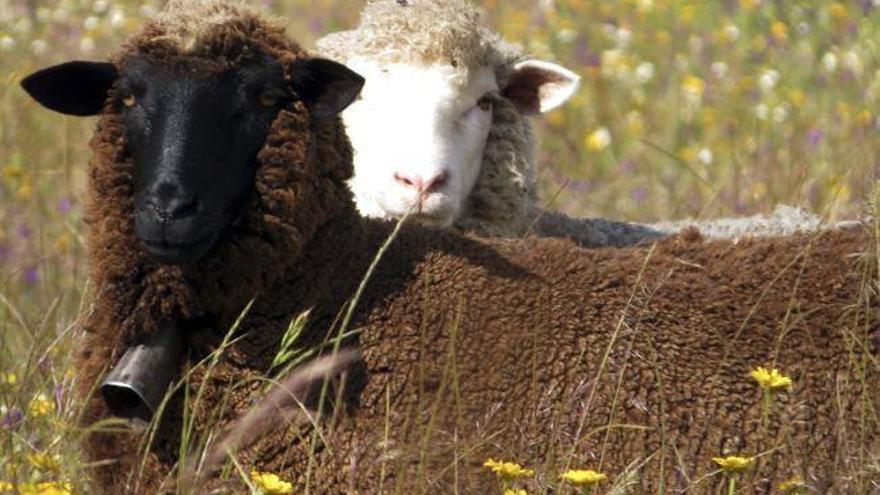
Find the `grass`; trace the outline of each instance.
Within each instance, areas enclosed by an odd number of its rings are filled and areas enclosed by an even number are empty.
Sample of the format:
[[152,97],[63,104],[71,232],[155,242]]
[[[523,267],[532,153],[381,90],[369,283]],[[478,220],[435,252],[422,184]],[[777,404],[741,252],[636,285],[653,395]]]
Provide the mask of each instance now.
[[[850,218],[860,213],[876,173],[880,56],[877,45],[880,17],[869,3],[817,1],[779,2],[752,0],[701,2],[678,0],[556,0],[484,0],[489,23],[540,57],[556,60],[584,76],[584,88],[566,107],[540,119],[542,193],[567,213],[644,221],[769,211],[777,203],[802,205],[833,218]],[[88,493],[88,466],[78,455],[76,443],[86,433],[78,423],[80,408],[69,393],[77,377],[71,362],[76,343],[75,320],[88,306],[81,202],[92,121],[61,117],[38,109],[17,87],[21,77],[42,66],[74,58],[105,58],[144,18],[161,6],[159,2],[88,0],[0,0],[0,421],[0,482],[27,484],[66,482],[73,493]],[[290,16],[290,31],[310,47],[319,35],[353,25],[358,11],[344,0],[263,1],[273,12]],[[861,349],[880,269],[880,246],[874,245],[862,258],[864,300],[851,309],[850,346]],[[622,493],[648,459],[633,459],[632,468],[604,486],[609,493]],[[857,458],[867,473],[855,483],[866,490],[877,468],[876,453],[862,448]],[[540,487],[555,486],[553,467],[570,459],[545,461]],[[301,363],[311,355],[303,353],[282,356],[278,367]],[[248,478],[248,467],[227,465],[228,475]],[[638,300],[621,324],[621,329],[638,319]],[[55,460],[38,467],[27,458],[42,453]],[[688,481],[697,488],[723,480],[718,476]],[[636,299],[647,299],[655,288],[635,286]],[[852,363],[860,371],[879,364],[870,361]],[[635,427],[615,424],[612,416],[606,428]],[[880,227],[874,223],[874,239],[880,240]],[[93,428],[114,428],[112,421]],[[786,269],[799,270],[796,260]]]

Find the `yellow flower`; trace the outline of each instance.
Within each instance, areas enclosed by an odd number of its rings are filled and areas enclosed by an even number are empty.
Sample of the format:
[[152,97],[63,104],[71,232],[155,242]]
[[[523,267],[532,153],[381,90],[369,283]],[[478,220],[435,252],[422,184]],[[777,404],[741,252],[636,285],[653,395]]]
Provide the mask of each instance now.
[[863,126],[869,126],[873,123],[874,119],[873,114],[868,110],[862,110],[858,116],[858,122]]
[[754,457],[727,456],[723,458],[717,457],[712,460],[726,473],[741,473],[752,467],[755,461]]
[[10,386],[15,385],[18,381],[18,377],[14,373],[10,373],[0,372],[0,385],[6,385]]
[[515,479],[534,475],[534,471],[529,469],[523,468],[521,465],[511,462],[496,461],[490,458],[484,463],[484,467],[489,469],[504,479]]
[[794,89],[788,92],[788,99],[792,106],[796,108],[802,108],[806,102],[807,96],[805,92],[799,89]]
[[682,88],[686,94],[699,98],[702,97],[705,91],[705,82],[698,77],[692,75],[688,75],[683,79],[682,84]]
[[778,485],[779,491],[780,492],[785,495],[792,495],[801,493],[805,493],[808,489],[802,477],[796,476]]
[[607,479],[607,475],[591,470],[570,470],[560,475],[561,479],[577,486],[595,485]]
[[44,394],[40,394],[32,400],[28,409],[29,414],[36,417],[40,417],[49,415],[53,413],[55,409],[55,402],[47,398]]
[[762,389],[774,391],[784,389],[789,389],[792,384],[791,378],[781,374],[777,369],[773,369],[769,370],[762,367],[758,367],[750,372],[750,376],[757,381],[759,385]]
[[71,243],[71,239],[68,233],[64,233],[59,236],[55,241],[54,246],[57,252],[61,254],[65,254],[69,251]]
[[599,152],[608,148],[613,140],[610,132],[606,127],[602,127],[585,136],[585,144],[588,149],[594,152]]
[[38,453],[33,453],[26,456],[29,463],[34,467],[42,471],[58,471],[60,467],[58,457],[45,452],[36,452]]
[[12,483],[0,481],[0,493],[9,492],[10,492],[14,491],[15,487]]
[[830,6],[828,8],[829,13],[834,20],[839,21],[843,21],[848,17],[849,13],[847,7],[843,3],[839,2],[835,2]]
[[19,187],[17,191],[17,197],[24,201],[29,200],[33,195],[33,188],[31,184],[26,182]]
[[779,42],[784,42],[788,40],[788,35],[789,31],[788,26],[784,23],[780,21],[774,21],[771,26],[771,36]]
[[21,167],[12,165],[8,165],[3,168],[2,173],[4,178],[8,180],[12,180],[21,178],[23,174]]
[[527,491],[523,489],[506,489],[503,493],[503,495],[528,495]]
[[286,495],[293,492],[293,488],[292,484],[281,479],[278,475],[266,472],[259,472],[254,469],[251,473],[251,477],[253,481],[261,491],[267,495]]
[[70,483],[54,482],[44,482],[33,485],[28,485],[20,486],[19,488],[21,495],[72,495]]
[[743,10],[752,10],[756,8],[760,4],[760,0],[740,0],[740,5]]

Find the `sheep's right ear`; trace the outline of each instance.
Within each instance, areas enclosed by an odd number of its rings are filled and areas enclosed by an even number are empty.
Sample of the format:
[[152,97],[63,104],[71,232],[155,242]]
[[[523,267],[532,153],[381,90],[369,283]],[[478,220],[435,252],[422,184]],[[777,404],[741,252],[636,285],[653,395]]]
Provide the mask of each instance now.
[[307,106],[313,118],[318,119],[332,117],[339,114],[357,98],[365,82],[364,78],[344,65],[327,59],[313,58],[294,62],[291,71],[291,85]]
[[48,109],[64,114],[78,116],[91,116],[100,113],[108,96],[108,92],[118,77],[117,69],[112,63],[98,62],[74,61],[49,67],[27,76],[21,83],[24,90],[35,100]]

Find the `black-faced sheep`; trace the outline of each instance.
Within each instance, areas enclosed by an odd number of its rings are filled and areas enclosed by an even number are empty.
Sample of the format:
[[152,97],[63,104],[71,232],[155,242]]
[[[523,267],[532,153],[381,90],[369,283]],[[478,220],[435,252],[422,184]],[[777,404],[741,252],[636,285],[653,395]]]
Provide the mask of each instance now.
[[355,173],[350,182],[360,213],[375,218],[398,218],[415,208],[414,219],[436,226],[453,226],[487,236],[518,237],[531,233],[541,236],[569,238],[586,247],[624,246],[672,234],[695,225],[707,238],[786,235],[796,230],[815,230],[823,224],[817,216],[792,208],[777,209],[771,217],[640,224],[574,217],[542,209],[535,179],[537,142],[529,118],[565,103],[579,88],[579,76],[558,65],[528,58],[520,47],[508,43],[482,24],[478,10],[467,0],[368,0],[357,28],[324,36],[317,44],[319,52],[343,62],[368,79],[360,99],[342,114],[355,151]]
[[[866,234],[857,229],[739,243],[705,242],[696,234],[662,241],[659,246],[585,251],[563,240],[484,240],[407,224],[380,263],[353,313],[347,345],[361,349],[362,359],[348,374],[333,421],[320,421],[321,435],[313,435],[311,425],[281,423],[242,452],[230,452],[242,468],[277,472],[311,494],[380,493],[415,490],[486,494],[496,490],[496,479],[479,467],[488,456],[516,459],[536,467],[541,487],[556,484],[560,468],[589,466],[632,481],[635,494],[688,486],[701,493],[716,485],[711,457],[730,454],[764,454],[753,474],[740,482],[744,492],[763,491],[797,473],[822,493],[860,493],[874,478],[865,460],[877,453],[876,369],[868,340],[876,325],[873,302],[860,299],[862,283],[875,275],[851,256],[868,248]],[[246,9],[215,0],[179,1],[127,42],[109,65],[78,63],[50,68],[26,79],[24,85],[43,105],[69,114],[99,114],[89,171],[88,210],[95,307],[80,320],[86,333],[80,365],[83,398],[126,348],[170,319],[181,325],[188,345],[188,402],[178,393],[166,407],[143,464],[139,461],[137,432],[92,432],[86,442],[98,485],[107,493],[152,493],[172,489],[187,472],[180,463],[201,442],[217,442],[219,432],[258,402],[291,319],[310,310],[308,323],[296,344],[302,348],[321,347],[339,331],[339,317],[393,225],[359,217],[346,183],[352,172],[350,145],[335,114],[353,98],[362,81],[346,68],[308,56],[275,25]],[[748,377],[749,369],[772,364],[795,379],[791,392],[778,395],[763,423],[760,392]],[[235,475],[208,479],[197,491],[243,489]],[[108,417],[104,401],[91,396],[86,422]],[[181,447],[184,418],[193,425],[187,449]],[[199,365],[220,348],[216,361]]]

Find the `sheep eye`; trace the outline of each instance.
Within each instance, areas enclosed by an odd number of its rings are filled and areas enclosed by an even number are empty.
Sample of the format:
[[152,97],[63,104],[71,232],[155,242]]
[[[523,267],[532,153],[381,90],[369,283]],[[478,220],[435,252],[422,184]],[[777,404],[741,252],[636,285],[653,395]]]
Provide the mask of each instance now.
[[492,100],[488,97],[484,96],[478,100],[477,106],[484,111],[488,111],[492,109],[494,105]]
[[123,105],[128,108],[132,108],[136,105],[137,101],[134,95],[129,95],[122,100]]
[[280,100],[281,96],[274,92],[265,92],[259,95],[259,104],[264,107],[268,108],[276,106]]

